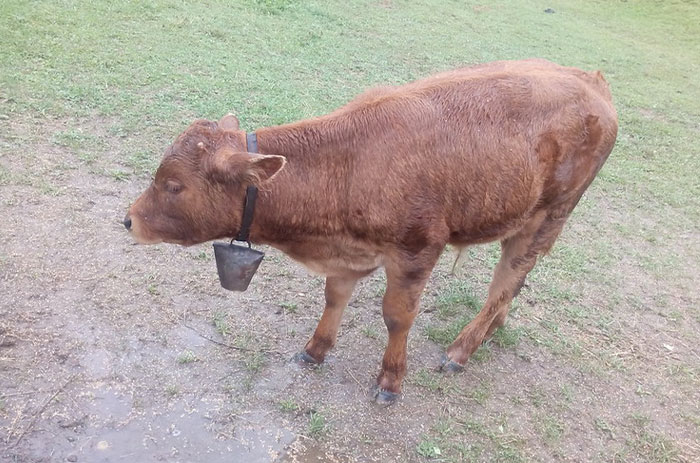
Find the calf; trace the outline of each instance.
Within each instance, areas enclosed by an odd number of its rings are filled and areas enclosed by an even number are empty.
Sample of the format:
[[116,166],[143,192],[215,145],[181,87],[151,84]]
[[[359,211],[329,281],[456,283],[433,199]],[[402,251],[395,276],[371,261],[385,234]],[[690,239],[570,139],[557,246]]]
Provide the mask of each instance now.
[[[384,405],[397,399],[405,373],[407,335],[418,312],[420,295],[437,260],[448,242],[459,249],[474,244],[500,240],[502,252],[483,308],[449,346],[441,364],[444,371],[459,371],[477,347],[504,323],[510,305],[539,256],[549,251],[571,212],[611,152],[617,134],[617,118],[607,83],[599,72],[590,73],[540,60],[491,63],[442,73],[403,86],[374,88],[328,115],[275,127],[262,128],[247,136],[231,114],[218,121],[196,120],[169,146],[150,186],[132,205],[124,222],[138,243],[167,242],[188,245],[238,235],[247,186],[261,189],[249,240],[277,248],[315,272],[326,275],[325,308],[315,332],[296,359],[320,364],[335,341],[343,311],[359,279],[384,266],[387,282],[383,302],[383,315],[389,339],[372,397]],[[249,146],[257,140],[258,151]]]

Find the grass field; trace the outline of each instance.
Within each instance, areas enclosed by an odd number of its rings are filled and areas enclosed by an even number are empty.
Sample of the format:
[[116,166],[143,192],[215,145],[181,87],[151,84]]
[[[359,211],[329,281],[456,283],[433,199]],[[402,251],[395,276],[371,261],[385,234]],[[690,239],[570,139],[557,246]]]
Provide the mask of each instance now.
[[[289,0],[106,2],[4,0],[0,5],[0,422],[0,460],[5,461],[245,461],[511,461],[700,462],[700,78],[700,3],[696,1],[302,1]],[[214,119],[233,111],[247,130],[327,113],[372,85],[401,83],[464,64],[541,56],[561,64],[601,70],[610,84],[620,119],[619,137],[612,155],[579,205],[553,251],[533,270],[504,327],[476,353],[461,376],[445,377],[436,371],[441,351],[481,306],[498,254],[497,245],[474,247],[459,275],[449,275],[453,254],[446,253],[429,284],[409,344],[409,372],[401,402],[388,410],[371,405],[367,397],[386,339],[380,313],[384,274],[375,274],[360,286],[347,311],[338,344],[326,366],[309,372],[287,362],[312,332],[322,308],[322,282],[271,249],[249,292],[237,296],[219,289],[210,247],[134,247],[119,222],[129,204],[146,185],[165,148],[195,117]]]

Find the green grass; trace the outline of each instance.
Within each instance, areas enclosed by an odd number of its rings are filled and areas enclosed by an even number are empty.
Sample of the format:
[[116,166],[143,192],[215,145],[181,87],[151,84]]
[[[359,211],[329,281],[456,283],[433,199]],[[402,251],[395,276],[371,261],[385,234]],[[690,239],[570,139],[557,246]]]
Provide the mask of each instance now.
[[522,451],[524,439],[520,436],[510,431],[507,417],[501,416],[492,419],[475,417],[466,419],[444,418],[439,419],[429,431],[422,435],[415,448],[416,454],[426,460],[453,462],[490,461],[508,463],[528,461]]
[[185,350],[178,355],[177,359],[177,363],[182,364],[186,364],[191,363],[197,361],[197,357],[193,352],[189,350]]
[[294,412],[297,412],[300,408],[299,404],[296,401],[292,399],[285,399],[278,402],[279,409],[284,412],[290,413]]
[[[471,3],[458,8],[450,2],[428,1],[386,9],[374,2],[360,1],[353,8],[341,2],[287,2],[286,1],[184,4],[175,1],[106,3],[46,2],[33,9],[18,1],[5,1],[0,9],[4,49],[0,59],[5,93],[12,97],[8,113],[29,109],[34,114],[116,117],[120,134],[133,135],[148,122],[146,133],[139,133],[141,148],[156,148],[164,128],[181,126],[195,116],[217,118],[231,109],[239,113],[245,127],[278,123],[329,111],[363,88],[378,83],[402,82],[452,66],[495,59],[541,56],[587,68],[602,68],[612,82],[623,125],[618,161],[607,169],[604,177],[628,189],[643,188],[643,198],[671,204],[697,214],[697,206],[698,186],[682,174],[677,180],[690,189],[685,191],[654,175],[663,167],[680,174],[696,164],[691,122],[699,113],[696,103],[700,88],[691,77],[697,69],[698,44],[685,38],[697,27],[689,19],[694,6],[675,3],[670,7],[644,2],[621,6],[597,2],[549,3],[558,13],[546,16],[539,2],[490,2],[489,10],[476,14]],[[514,41],[494,40],[506,26]],[[590,18],[594,16],[601,33],[590,34]],[[434,29],[426,18],[440,16],[440,29]],[[357,8],[369,10],[367,15],[351,14]],[[669,55],[670,43],[683,43]],[[569,40],[559,38],[566,30]],[[119,34],[126,27],[133,33]]]
[[481,381],[479,384],[469,389],[466,394],[468,397],[472,399],[480,405],[484,405],[489,398],[491,394],[490,387],[487,382]]
[[605,435],[608,439],[614,439],[615,435],[614,431],[611,425],[605,420],[600,418],[596,418],[594,422],[595,428]]
[[440,448],[436,442],[428,439],[426,439],[419,442],[416,448],[416,452],[421,456],[430,459],[434,459],[439,458],[442,454]]
[[649,418],[644,415],[637,414],[629,417],[629,421],[633,434],[633,438],[627,441],[627,451],[636,455],[646,461],[657,463],[669,463],[678,461],[678,450],[672,441],[662,434],[654,432],[649,429]]
[[156,170],[161,160],[153,157],[152,153],[148,150],[134,151],[126,160],[126,164],[137,174],[144,175],[150,175]]
[[320,412],[316,411],[310,411],[309,414],[309,420],[307,429],[309,436],[313,438],[318,439],[324,436],[329,432],[329,428],[327,423],[325,415]]
[[446,288],[441,290],[435,303],[437,308],[436,315],[438,322],[428,325],[425,330],[425,334],[430,340],[439,344],[445,347],[452,343],[464,326],[472,320],[480,308],[481,304],[468,284],[459,280],[454,280],[449,282]]
[[291,314],[297,313],[298,307],[297,303],[293,302],[284,302],[279,305],[288,313]]
[[247,352],[244,358],[244,366],[251,374],[255,374],[259,373],[265,364],[265,359],[264,355],[260,352]]
[[441,387],[440,376],[435,373],[423,368],[417,371],[411,380],[415,384],[434,392],[439,390]]
[[551,445],[557,443],[561,438],[565,431],[566,427],[563,421],[552,415],[540,415],[537,420],[537,429],[547,443]]
[[10,183],[11,177],[11,175],[10,170],[0,164],[0,186]]
[[82,149],[99,142],[99,139],[95,136],[86,132],[86,131],[80,128],[75,129],[71,129],[63,131],[59,131],[54,134],[54,143],[58,145],[76,150]]
[[[496,1],[478,12],[477,4],[429,1],[407,4],[395,1],[392,8],[382,8],[379,2],[296,2],[279,0],[182,4],[173,0],[153,2],[42,2],[33,7],[23,2],[10,0],[0,6],[0,33],[4,43],[0,61],[2,91],[10,101],[4,114],[13,115],[25,110],[34,116],[111,117],[106,125],[114,133],[138,137],[138,144],[124,148],[128,151],[157,153],[165,134],[176,131],[196,116],[217,118],[231,110],[238,113],[245,127],[280,123],[329,111],[369,85],[402,82],[458,65],[498,59],[544,56],[569,65],[602,69],[611,81],[620,113],[622,130],[615,158],[602,172],[606,188],[639,195],[636,200],[676,208],[697,218],[700,188],[687,173],[697,166],[696,127],[700,89],[696,76],[700,46],[688,38],[698,31],[696,4],[639,2],[623,5],[605,2],[555,2]],[[547,4],[558,13],[542,14]],[[79,128],[70,128],[66,134],[79,134]],[[511,40],[502,40],[505,28]],[[596,33],[590,33],[594,17]]]
[[108,176],[112,177],[114,180],[121,181],[125,181],[131,178],[129,172],[127,172],[121,169],[113,169],[108,172]]
[[[460,332],[476,315],[481,308],[482,304],[476,296],[470,285],[464,281],[458,279],[450,281],[446,288],[442,290],[436,300],[436,321],[427,325],[424,330],[425,336],[432,341],[444,347],[450,346]],[[474,352],[470,358],[472,362],[482,363],[488,360],[491,354],[490,349],[491,343],[501,348],[512,348],[518,345],[522,334],[522,329],[504,326],[495,331],[491,339]]]
[[513,348],[517,346],[520,341],[522,334],[523,330],[520,328],[511,328],[507,326],[503,326],[494,332],[491,341],[496,345],[501,348]]
[[365,326],[361,329],[361,333],[366,337],[372,339],[378,339],[379,337],[379,332],[372,326]]
[[[411,374],[407,380],[408,383],[414,384],[441,397],[445,396],[450,397],[458,397],[460,391],[454,382],[440,372],[432,371],[425,368],[421,368],[413,374]],[[467,395],[471,397],[471,391]]]
[[170,397],[171,398],[177,397],[180,393],[180,389],[175,385],[168,385],[165,390],[166,396]]
[[223,312],[216,312],[213,316],[212,323],[216,331],[222,336],[227,336],[231,330],[228,323],[227,318],[227,314]]

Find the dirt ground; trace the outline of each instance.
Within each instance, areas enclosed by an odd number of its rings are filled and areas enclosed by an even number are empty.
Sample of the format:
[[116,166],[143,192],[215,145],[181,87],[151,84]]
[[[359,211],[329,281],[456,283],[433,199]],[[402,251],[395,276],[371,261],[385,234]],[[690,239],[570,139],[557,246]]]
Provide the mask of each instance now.
[[[384,274],[378,272],[360,284],[345,315],[338,343],[324,366],[309,370],[289,361],[311,334],[322,310],[323,282],[271,248],[247,293],[225,292],[218,284],[211,244],[185,248],[168,245],[135,246],[120,222],[128,205],[148,185],[145,178],[124,179],[107,173],[121,166],[109,155],[85,164],[70,148],[51,142],[54,133],[72,126],[98,133],[105,121],[63,120],[37,127],[26,121],[7,121],[3,147],[22,146],[22,152],[0,157],[5,174],[0,191],[0,460],[11,462],[213,462],[586,461],[699,461],[700,350],[695,335],[699,321],[688,307],[695,307],[698,294],[662,288],[650,277],[622,279],[631,268],[627,261],[614,262],[620,310],[616,311],[606,285],[591,274],[566,280],[547,277],[556,270],[557,257],[540,263],[541,268],[522,293],[507,325],[515,340],[490,343],[461,375],[444,377],[436,371],[443,348],[430,338],[431,327],[444,327],[445,296],[457,282],[466,282],[482,301],[493,263],[493,247],[476,248],[459,277],[449,275],[454,254],[447,251],[426,290],[422,311],[409,339],[409,372],[401,401],[390,408],[377,407],[368,397],[387,340],[380,313]],[[565,231],[558,247],[583,240],[596,215],[584,205],[582,214]],[[594,186],[584,203],[605,203],[605,195]],[[680,274],[677,288],[693,288],[693,281]],[[669,310],[647,310],[661,297]],[[100,136],[115,147],[121,140],[105,132]]]

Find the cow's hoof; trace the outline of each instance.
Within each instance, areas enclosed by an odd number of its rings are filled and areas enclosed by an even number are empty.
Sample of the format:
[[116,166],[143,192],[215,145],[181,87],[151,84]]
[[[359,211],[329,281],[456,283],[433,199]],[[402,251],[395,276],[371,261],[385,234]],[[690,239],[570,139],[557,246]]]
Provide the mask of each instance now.
[[387,407],[395,403],[399,397],[400,394],[389,391],[381,388],[376,384],[372,389],[371,394],[373,401],[377,404],[381,406]]
[[440,369],[443,373],[450,374],[455,374],[464,370],[464,366],[458,363],[451,360],[447,355],[448,354],[443,354],[441,361]]
[[305,366],[316,366],[320,364],[319,362],[314,359],[311,355],[304,351],[299,352],[292,357],[292,361],[298,364]]

